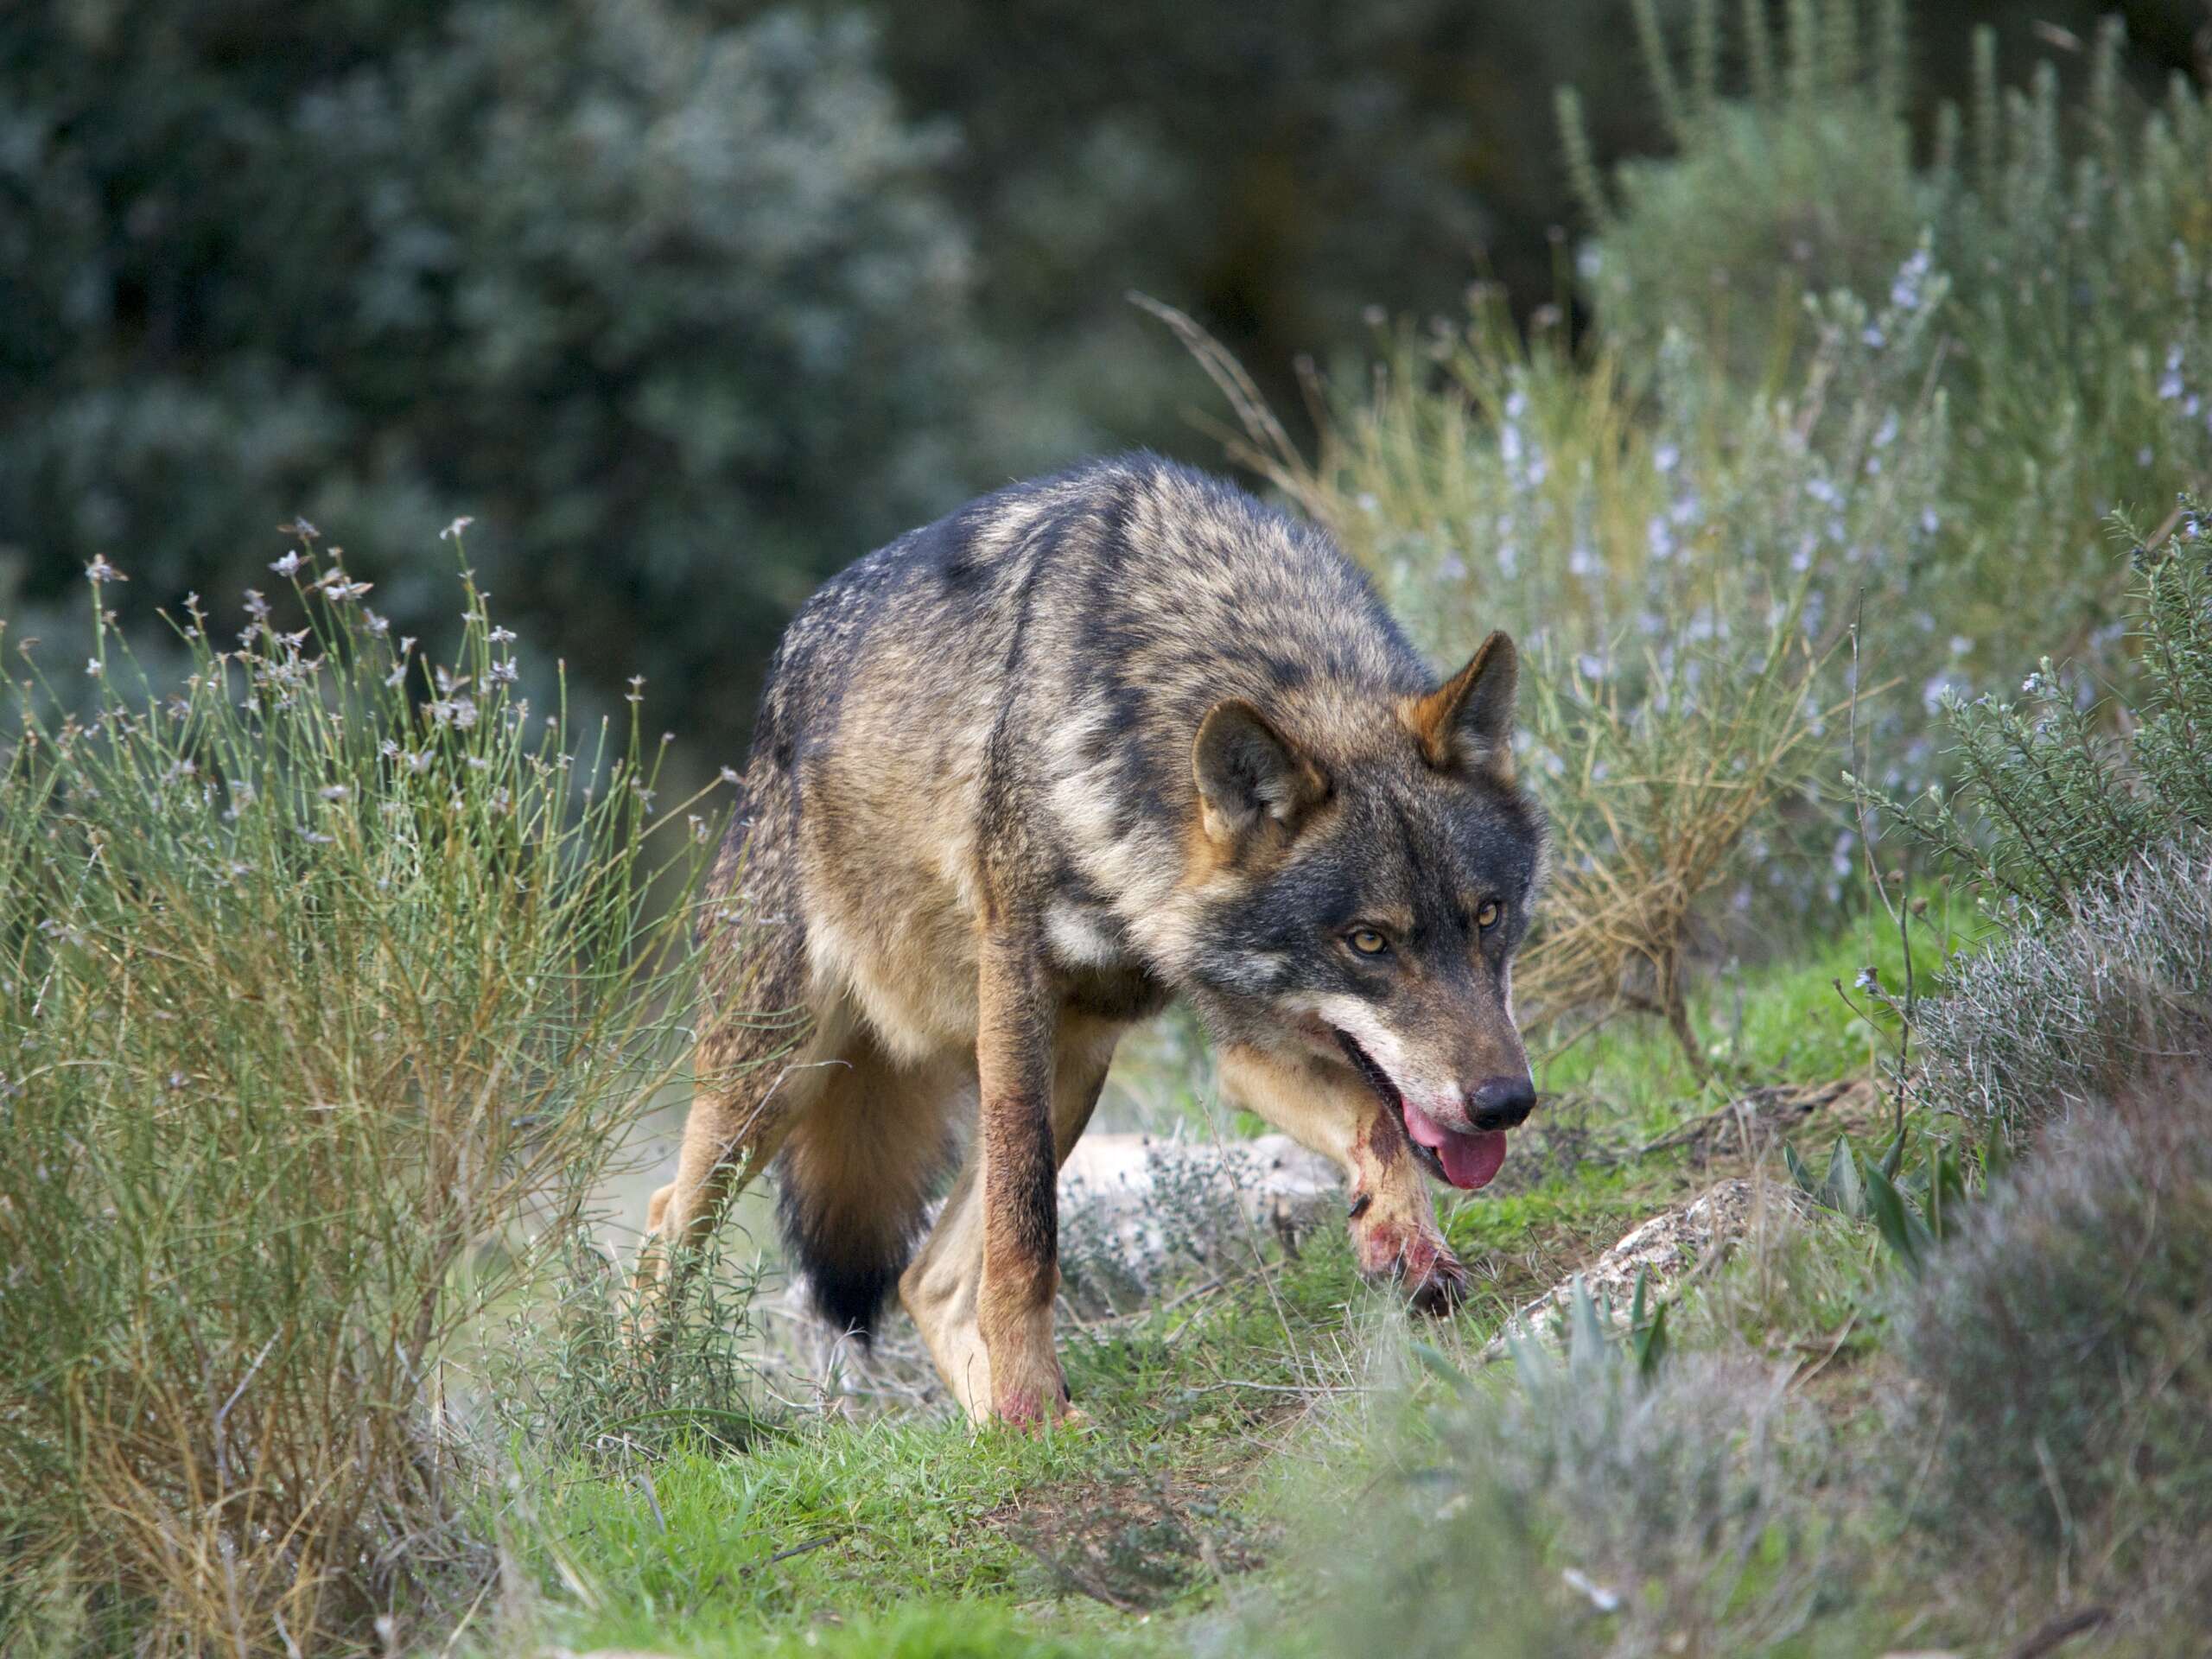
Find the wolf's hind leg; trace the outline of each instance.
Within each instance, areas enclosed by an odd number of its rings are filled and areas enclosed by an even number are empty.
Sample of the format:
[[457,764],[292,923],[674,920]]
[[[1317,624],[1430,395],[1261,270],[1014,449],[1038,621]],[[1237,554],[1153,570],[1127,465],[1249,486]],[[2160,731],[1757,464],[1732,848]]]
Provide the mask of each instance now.
[[953,1122],[973,1087],[973,1067],[962,1047],[919,1061],[894,1059],[869,1029],[855,1023],[834,1060],[823,1065],[808,1110],[792,1127],[776,1166],[781,1225],[790,1259],[804,1272],[814,1308],[836,1332],[870,1338],[882,1303],[907,1263],[934,1194],[955,1147]]
[[[998,1410],[990,1354],[982,1326],[987,1226],[985,1146],[980,1135],[933,1230],[899,1284],[901,1301],[914,1321],[946,1386],[973,1421],[987,1421]],[[1087,1126],[1103,1086],[1122,1026],[1095,1020],[1062,1020],[1055,1039],[1051,1104],[1054,1174]],[[1042,1403],[1047,1415],[1063,1414],[1064,1382],[1051,1349],[1051,1296],[1057,1288],[1057,1212],[1053,1213],[1049,1287],[1044,1293],[1041,1341],[1046,1362],[1052,1365],[1050,1395]],[[1056,1194],[1048,1185],[1044,1200],[1055,1205]]]
[[679,1294],[696,1252],[712,1235],[728,1198],[753,1180],[773,1157],[804,1102],[806,1087],[789,1088],[786,1068],[772,1059],[755,1060],[735,1073],[714,1069],[703,1041],[697,1089],[686,1121],[675,1179],[652,1194],[636,1275],[640,1292],[659,1285],[667,1297]]
[[812,1074],[804,1065],[840,1034],[826,1027],[810,990],[804,938],[792,878],[791,791],[788,779],[776,766],[756,760],[746,783],[740,820],[750,810],[751,834],[726,842],[708,885],[716,912],[704,936],[703,995],[692,1103],[683,1132],[676,1179],[653,1194],[636,1271],[640,1293],[662,1284],[664,1303],[679,1295],[690,1266],[711,1235],[728,1197],[759,1177],[807,1106]]

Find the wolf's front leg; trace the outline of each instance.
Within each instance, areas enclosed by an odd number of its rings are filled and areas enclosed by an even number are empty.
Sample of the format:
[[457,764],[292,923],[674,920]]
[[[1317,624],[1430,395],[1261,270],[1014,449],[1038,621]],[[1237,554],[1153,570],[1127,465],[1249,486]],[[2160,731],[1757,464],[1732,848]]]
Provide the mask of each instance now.
[[976,1311],[977,1325],[989,1358],[992,1412],[1007,1422],[1027,1424],[1058,1421],[1066,1410],[1066,1388],[1053,1348],[1052,1304],[1058,1287],[1055,1141],[1052,1122],[1055,1024],[1034,937],[993,931],[986,935],[980,955],[977,1058],[982,1224],[982,1270]]
[[[930,1236],[900,1280],[900,1295],[949,1389],[973,1421],[982,1421],[995,1414],[992,1368],[979,1321],[986,1234],[982,1138],[979,1135]],[[1055,1069],[1052,1110],[1056,1164],[1063,1164],[1086,1127],[1098,1099],[1122,1027],[1117,1022],[1063,1014],[1053,1039]]]
[[1367,1277],[1399,1282],[1416,1310],[1442,1313],[1458,1304],[1467,1285],[1466,1271],[1444,1240],[1427,1186],[1398,1115],[1352,1074],[1319,1058],[1280,1057],[1239,1045],[1222,1052],[1220,1077],[1225,1095],[1338,1164],[1346,1175],[1351,1201],[1349,1230],[1356,1259]]

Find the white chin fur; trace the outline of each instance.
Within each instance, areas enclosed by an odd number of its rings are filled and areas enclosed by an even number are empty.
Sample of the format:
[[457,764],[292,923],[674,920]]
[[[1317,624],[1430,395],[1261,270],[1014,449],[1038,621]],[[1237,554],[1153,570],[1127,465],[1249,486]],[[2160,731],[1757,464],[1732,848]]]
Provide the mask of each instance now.
[[1440,1085],[1433,1077],[1424,1075],[1396,1034],[1376,1019],[1369,1005],[1356,998],[1334,995],[1322,995],[1301,1000],[1300,1012],[1310,1012],[1330,1026],[1351,1037],[1384,1073],[1403,1097],[1440,1122],[1457,1116],[1456,1091],[1448,1083]]

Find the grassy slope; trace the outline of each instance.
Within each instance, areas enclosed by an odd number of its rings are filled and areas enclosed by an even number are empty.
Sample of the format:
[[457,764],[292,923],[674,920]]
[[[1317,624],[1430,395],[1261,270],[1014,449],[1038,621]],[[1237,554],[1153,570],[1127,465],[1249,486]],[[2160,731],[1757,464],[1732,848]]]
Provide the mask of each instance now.
[[[1355,1356],[1395,1313],[1389,1296],[1358,1283],[1339,1232],[1331,1227],[1292,1260],[1125,1323],[1063,1331],[1071,1385],[1092,1420],[1086,1431],[1039,1439],[932,1421],[807,1420],[742,1457],[698,1451],[620,1474],[580,1466],[545,1472],[507,1522],[518,1563],[543,1592],[531,1620],[568,1646],[624,1645],[694,1653],[1016,1654],[1188,1651],[1192,1623],[1217,1617],[1224,1604],[1284,1589],[1270,1564],[1295,1557],[1315,1492],[1357,1491],[1377,1450],[1358,1433],[1319,1432],[1316,1406],[1368,1381]],[[1830,1079],[1868,1068],[1869,1034],[1836,992],[1872,963],[1892,985],[1902,980],[1896,936],[1864,927],[1714,989],[1699,1013],[1723,1078],[1700,1085],[1662,1028],[1634,1021],[1607,1029],[1543,1065],[1545,1087],[1586,1099],[1583,1124],[1603,1146],[1632,1148],[1660,1137],[1751,1083]],[[1414,1332],[1455,1363],[1467,1366],[1514,1307],[1599,1253],[1639,1219],[1703,1186],[1715,1174],[1665,1154],[1581,1163],[1532,1187],[1451,1204],[1446,1230],[1478,1274],[1478,1294],[1453,1322]],[[1801,1285],[1733,1286],[1735,1328],[1767,1319],[1779,1344],[1824,1338],[1847,1320],[1852,1298],[1813,1274]],[[1834,1132],[1816,1126],[1808,1137],[1820,1152]],[[1920,970],[1940,959],[1932,938]]]

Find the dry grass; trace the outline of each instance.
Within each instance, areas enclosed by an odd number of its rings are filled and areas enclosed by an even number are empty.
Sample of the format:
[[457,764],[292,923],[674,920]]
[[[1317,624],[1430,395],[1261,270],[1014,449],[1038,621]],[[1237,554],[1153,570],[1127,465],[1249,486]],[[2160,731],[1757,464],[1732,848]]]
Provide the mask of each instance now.
[[1573,766],[1546,787],[1553,810],[1554,866],[1541,929],[1516,973],[1516,995],[1543,1018],[1604,1017],[1624,1007],[1662,1015],[1700,1076],[1709,1069],[1687,1014],[1688,959],[1701,902],[1735,873],[1746,834],[1803,785],[1823,751],[1812,696],[1820,661],[1801,643],[1781,643],[1754,679],[1726,696],[1696,696],[1689,687],[1637,710],[1625,709],[1615,683],[1592,683],[1571,668],[1562,678],[1536,679],[1530,722]]

